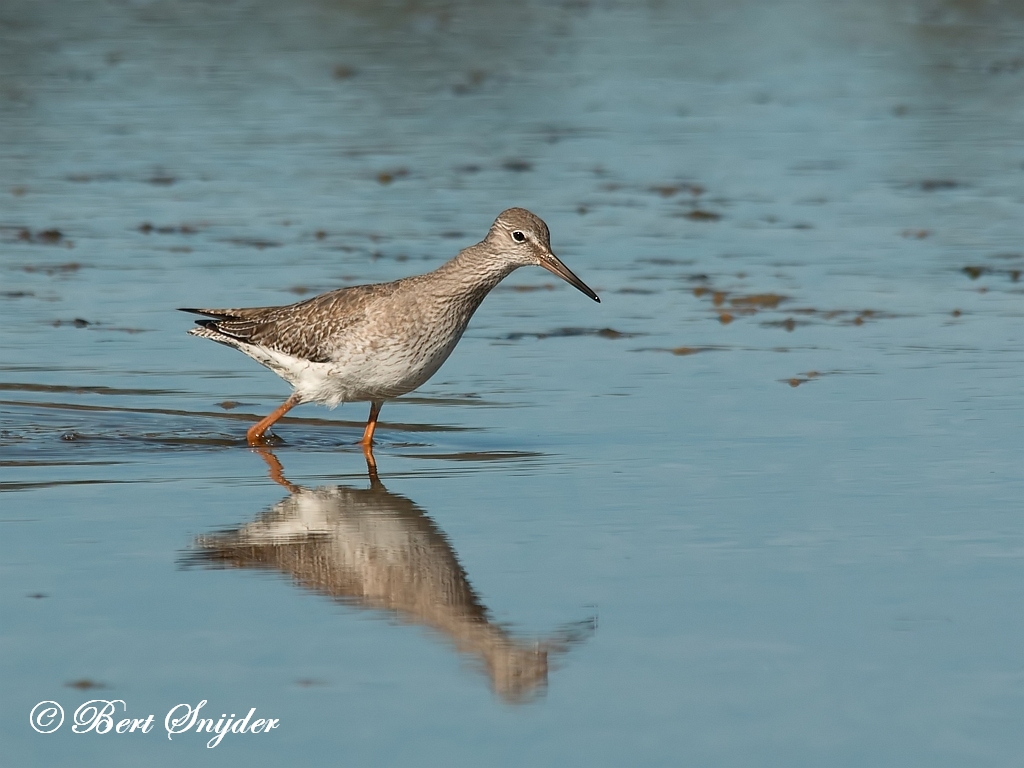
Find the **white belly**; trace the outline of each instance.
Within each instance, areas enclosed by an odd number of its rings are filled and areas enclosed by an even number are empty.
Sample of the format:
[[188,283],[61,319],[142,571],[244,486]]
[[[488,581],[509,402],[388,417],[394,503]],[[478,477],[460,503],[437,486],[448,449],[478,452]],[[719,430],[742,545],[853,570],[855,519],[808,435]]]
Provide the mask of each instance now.
[[246,345],[240,349],[254,359],[272,370],[291,384],[303,402],[317,402],[333,408],[342,402],[382,401],[403,395],[421,386],[437,371],[451,353],[461,336],[462,332],[442,345],[419,345],[361,350],[349,347],[338,350],[335,360],[327,362],[312,362],[274,350]]

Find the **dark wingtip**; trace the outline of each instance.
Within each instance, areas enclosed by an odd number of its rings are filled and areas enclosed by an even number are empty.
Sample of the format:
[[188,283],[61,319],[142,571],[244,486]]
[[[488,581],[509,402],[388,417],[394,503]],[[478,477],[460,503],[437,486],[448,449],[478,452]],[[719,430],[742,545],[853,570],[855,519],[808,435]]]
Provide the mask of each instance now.
[[195,314],[204,314],[201,309],[193,308],[177,308],[177,311],[180,311]]

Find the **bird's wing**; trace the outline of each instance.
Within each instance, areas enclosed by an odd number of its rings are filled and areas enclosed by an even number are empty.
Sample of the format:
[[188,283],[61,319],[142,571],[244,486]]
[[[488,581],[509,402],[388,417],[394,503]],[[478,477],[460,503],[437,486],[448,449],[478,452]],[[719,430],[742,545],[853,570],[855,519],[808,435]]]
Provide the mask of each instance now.
[[188,309],[184,310],[214,318],[195,321],[209,331],[216,331],[228,344],[232,341],[257,345],[314,362],[329,362],[331,352],[337,345],[336,341],[347,329],[365,320],[367,307],[380,297],[391,293],[394,289],[394,283],[349,287],[326,293],[292,305],[271,307],[228,309]]
[[271,306],[269,307],[247,308],[213,309],[203,308],[178,308],[178,311],[201,315],[217,319],[240,319],[260,316],[274,310],[287,308],[280,306]]

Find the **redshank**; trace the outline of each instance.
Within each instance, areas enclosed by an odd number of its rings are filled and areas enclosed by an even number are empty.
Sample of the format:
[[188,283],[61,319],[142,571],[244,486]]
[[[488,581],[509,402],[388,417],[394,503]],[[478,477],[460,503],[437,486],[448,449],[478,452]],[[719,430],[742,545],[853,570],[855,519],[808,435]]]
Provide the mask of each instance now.
[[542,266],[599,303],[599,297],[551,252],[548,227],[540,218],[523,208],[512,208],[500,213],[484,240],[465,249],[435,271],[390,282],[341,288],[292,305],[252,308],[220,309],[185,308],[181,310],[207,316],[188,332],[236,348],[290,382],[294,391],[280,407],[246,431],[249,445],[264,445],[267,429],[298,404],[313,402],[333,407],[344,402],[370,401],[371,407],[361,444],[369,450],[382,403],[419,388],[436,372],[452,352],[482,300],[503,279],[520,266]]

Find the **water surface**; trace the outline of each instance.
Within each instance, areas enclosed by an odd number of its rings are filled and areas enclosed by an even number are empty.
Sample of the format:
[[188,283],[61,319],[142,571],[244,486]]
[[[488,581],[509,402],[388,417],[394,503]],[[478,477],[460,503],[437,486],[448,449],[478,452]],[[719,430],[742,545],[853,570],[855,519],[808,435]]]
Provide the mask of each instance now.
[[[179,765],[202,754],[219,765],[780,765],[1015,765],[1024,747],[1022,448],[1024,145],[1024,14],[1016,3],[528,3],[514,13],[503,3],[13,2],[0,7],[0,672],[0,738],[13,765]],[[430,269],[483,236],[497,212],[517,204],[549,222],[555,252],[603,297],[598,306],[541,270],[522,269],[488,297],[452,358],[422,390],[384,407],[373,476],[357,446],[367,406],[300,407],[278,426],[283,443],[264,456],[244,446],[244,428],[284,400],[287,385],[234,351],[184,335],[191,322],[174,307],[285,304],[342,285],[389,280]],[[125,699],[131,716],[157,715],[157,733],[116,735],[35,734],[26,721],[35,702],[53,698],[70,711],[89,698]],[[207,699],[211,709],[282,719],[271,734],[229,737],[211,752],[194,733],[167,740],[159,723],[173,705]]]

